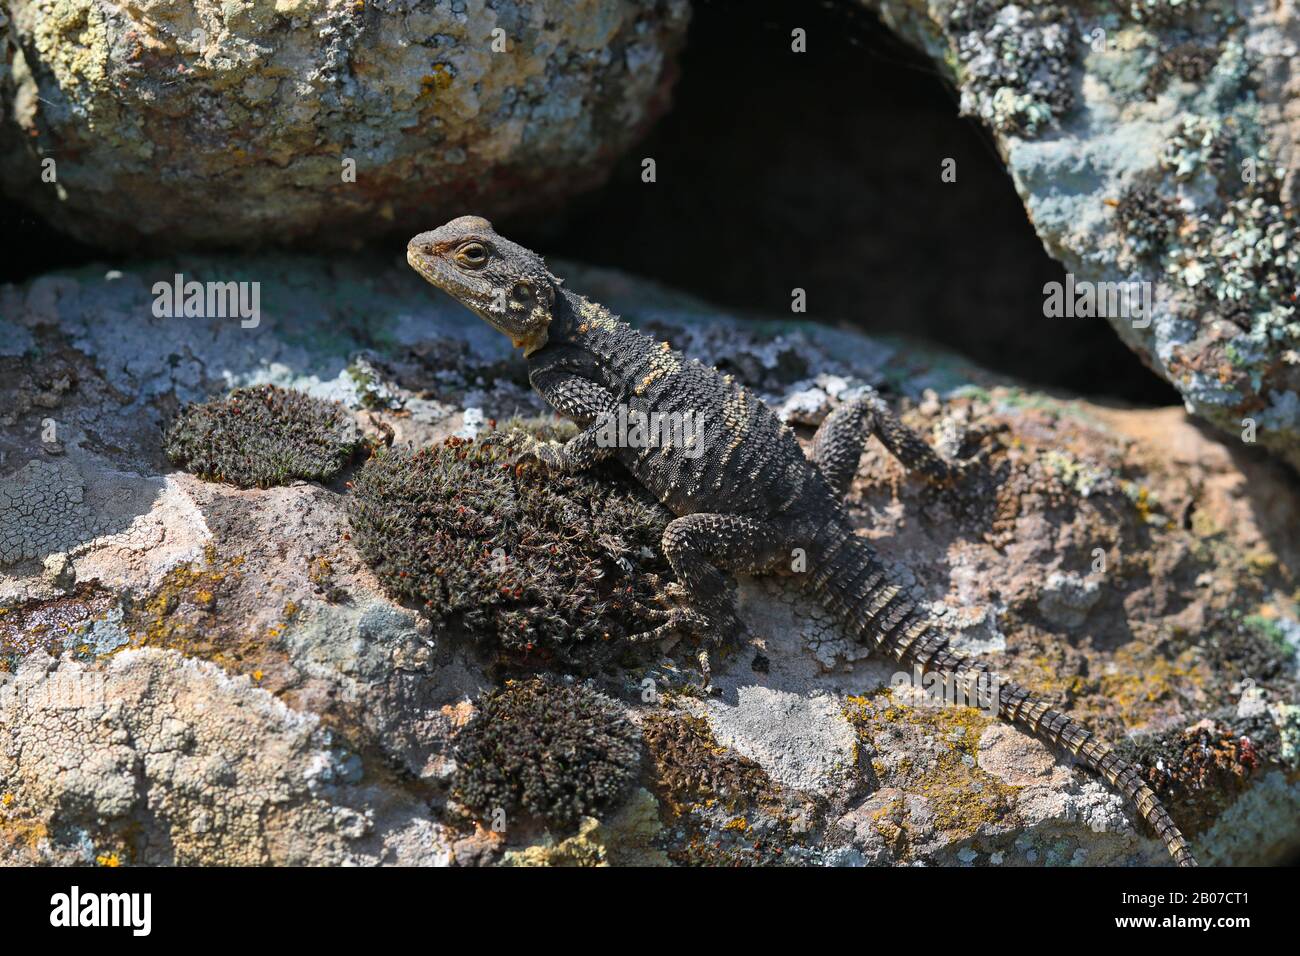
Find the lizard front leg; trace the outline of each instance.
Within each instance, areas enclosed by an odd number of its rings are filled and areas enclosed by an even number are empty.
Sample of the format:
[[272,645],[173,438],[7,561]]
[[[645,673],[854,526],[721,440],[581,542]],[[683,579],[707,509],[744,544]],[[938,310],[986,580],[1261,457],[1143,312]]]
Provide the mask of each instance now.
[[618,448],[600,441],[606,418],[615,413],[616,399],[613,393],[597,382],[567,368],[559,361],[530,368],[530,383],[554,410],[578,423],[583,430],[565,443],[531,440],[525,444],[522,453],[534,459],[547,469],[563,473],[572,473],[589,468],[613,454]]

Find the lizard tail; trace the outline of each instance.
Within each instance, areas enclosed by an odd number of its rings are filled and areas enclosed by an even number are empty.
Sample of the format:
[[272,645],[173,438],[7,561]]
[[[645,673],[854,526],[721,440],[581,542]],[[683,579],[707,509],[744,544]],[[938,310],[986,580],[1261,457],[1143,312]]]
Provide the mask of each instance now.
[[941,673],[986,689],[991,704],[991,689],[996,687],[998,716],[1055,747],[1067,749],[1130,800],[1166,846],[1178,866],[1197,866],[1182,834],[1150,788],[1142,780],[1137,771],[1075,720],[1047,706],[1022,686],[996,677],[983,662],[971,660],[949,649],[947,638],[935,630],[930,620],[903,589],[890,582],[888,571],[868,544],[845,529],[836,529],[819,550],[822,554],[809,583],[830,610],[837,614],[859,642],[870,644],[899,662],[921,667],[923,672]]

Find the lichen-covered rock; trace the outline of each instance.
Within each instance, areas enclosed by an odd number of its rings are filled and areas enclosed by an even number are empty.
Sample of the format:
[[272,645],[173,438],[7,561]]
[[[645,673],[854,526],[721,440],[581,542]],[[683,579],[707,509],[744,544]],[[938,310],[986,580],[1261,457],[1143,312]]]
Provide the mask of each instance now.
[[[359,257],[340,261],[274,256],[257,259],[264,315],[255,329],[228,318],[159,318],[150,309],[152,282],[175,275],[236,277],[255,267],[245,260],[181,259],[103,275],[89,269],[0,288],[0,484],[11,502],[77,486],[81,499],[36,520],[0,511],[4,539],[22,542],[0,566],[0,861],[616,864],[1165,864],[1169,856],[1115,791],[1039,742],[973,708],[936,706],[891,667],[848,639],[828,615],[776,580],[741,580],[740,600],[751,643],[710,650],[715,695],[702,694],[696,644],[668,642],[587,665],[532,651],[507,659],[391,592],[361,551],[345,482],[242,489],[173,470],[163,451],[163,428],[182,404],[269,382],[347,405],[375,440],[391,438],[394,449],[483,447],[495,420],[543,411],[508,343],[400,266]],[[875,443],[868,446],[850,497],[850,517],[965,652],[1031,688],[1130,753],[1206,862],[1262,863],[1300,847],[1300,610],[1296,606],[1300,504],[1287,470],[1199,427],[1180,409],[1123,409],[1049,397],[1000,381],[946,354],[798,322],[746,324],[674,292],[618,275],[552,262],[567,283],[704,361],[719,363],[782,411],[804,439],[828,410],[869,383],[887,392],[906,420],[951,455],[972,426],[1003,426],[987,443],[987,494],[978,499],[915,482]],[[508,678],[525,683],[534,669],[561,686],[575,662],[625,744],[626,802],[575,804],[563,824],[508,811],[503,833],[452,795],[478,764],[456,748]],[[616,552],[640,577],[663,558]],[[653,528],[619,533],[653,552]],[[582,789],[581,767],[560,785]]]
[[554,0],[486,3],[481,0],[277,0],[107,3],[100,0],[12,0],[7,6],[13,50],[12,77],[0,76],[0,178],[8,191],[78,238],[113,248],[143,243],[158,250],[187,245],[243,246],[268,240],[343,245],[404,224],[406,231],[461,213],[467,204],[495,214],[537,207],[598,183],[614,161],[665,107],[690,9],[685,0]]
[[334,741],[317,716],[292,709],[244,677],[236,679],[209,662],[183,659],[173,652],[128,651],[97,667],[32,655],[0,689],[0,861],[81,864],[337,865],[387,860],[427,864],[441,862],[433,838],[438,829],[415,794],[383,793],[362,783],[361,760]]
[[1004,0],[855,0],[877,11],[888,25],[929,53],[961,89],[963,111],[988,124],[1039,236],[1077,281],[1079,294],[1110,293],[1106,283],[1144,283],[1151,296],[1149,311],[1114,306],[1041,319],[1045,322],[1109,320],[1123,340],[1183,395],[1189,409],[1246,443],[1259,443],[1300,468],[1300,222],[1295,215],[1300,137],[1300,13],[1295,3],[1126,0],[1081,4],[1008,2]]

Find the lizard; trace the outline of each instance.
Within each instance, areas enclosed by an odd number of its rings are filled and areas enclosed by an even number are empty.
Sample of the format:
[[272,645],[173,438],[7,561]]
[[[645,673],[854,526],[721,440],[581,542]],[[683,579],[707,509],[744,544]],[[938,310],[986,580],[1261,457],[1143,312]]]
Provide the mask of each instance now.
[[[869,437],[874,435],[906,469],[940,485],[953,486],[970,462],[950,462],[898,419],[876,392],[839,404],[818,427],[808,454],[773,410],[735,379],[638,331],[604,307],[570,291],[536,253],[497,234],[486,218],[464,215],[408,241],[407,262],[419,275],[510,339],[526,360],[530,385],[555,412],[575,422],[580,432],[563,442],[529,439],[521,453],[547,470],[571,474],[615,458],[675,516],[662,535],[662,549],[675,575],[674,605],[650,619],[656,626],[639,636],[650,641],[682,631],[720,643],[745,632],[735,605],[735,574],[792,574],[791,555],[801,548],[803,569],[792,576],[840,620],[855,639],[903,664],[952,679],[995,681],[997,715],[1048,744],[1068,751],[1131,801],[1181,867],[1197,865],[1185,838],[1136,769],[1075,720],[1050,707],[1021,685],[997,678],[986,663],[956,653],[930,617],[892,578],[880,556],[852,527],[843,504]],[[694,442],[611,441],[610,423],[633,419],[645,421],[655,415],[695,416]]]

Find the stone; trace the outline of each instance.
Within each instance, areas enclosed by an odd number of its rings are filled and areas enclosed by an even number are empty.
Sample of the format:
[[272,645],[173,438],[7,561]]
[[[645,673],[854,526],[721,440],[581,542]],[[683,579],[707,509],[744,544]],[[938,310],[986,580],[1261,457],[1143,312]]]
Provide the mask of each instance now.
[[489,216],[537,209],[602,182],[615,159],[641,135],[666,106],[690,12],[686,0],[552,0],[471,4],[397,0],[301,0],[295,3],[148,0],[109,7],[92,0],[15,0],[7,4],[9,44],[0,44],[0,183],[9,194],[29,203],[59,228],[83,241],[108,248],[244,247],[267,242],[346,246],[383,231],[415,232],[472,208]]
[[[500,678],[470,638],[392,600],[348,539],[346,481],[243,490],[172,470],[162,452],[162,429],[180,404],[267,381],[345,403],[376,441],[425,444],[541,409],[507,343],[404,268],[378,259],[280,256],[252,260],[181,257],[106,273],[89,268],[0,288],[0,342],[31,343],[0,363],[0,731],[0,863],[616,864],[620,861],[790,865],[1167,864],[1167,853],[1117,793],[1059,753],[973,708],[936,706],[892,683],[898,668],[849,641],[823,610],[778,580],[742,579],[738,595],[752,645],[711,652],[715,695],[704,694],[690,643],[632,651],[594,681],[637,725],[661,729],[625,804],[562,832],[521,825],[500,834],[471,819],[451,796],[456,736]],[[960,453],[972,425],[1006,426],[987,446],[991,494],[973,503],[911,479],[877,443],[869,443],[848,501],[851,520],[964,650],[1038,692],[1142,763],[1204,861],[1275,862],[1300,845],[1300,707],[1296,707],[1300,499],[1286,470],[1197,425],[1182,408],[1128,408],[1040,394],[941,352],[802,322],[744,322],[674,291],[617,274],[554,261],[566,283],[706,362],[728,358],[742,381],[775,406],[819,391],[795,425],[802,440],[831,405],[867,385],[884,389],[909,425]],[[255,271],[263,283],[263,320],[253,329],[227,318],[159,318],[150,309],[152,282],[178,273],[221,276]],[[43,458],[42,421],[56,418],[64,456]],[[1226,742],[1206,765],[1201,740]]]
[[[1300,55],[1300,9],[1295,2],[1135,2],[1015,4],[994,0],[847,0],[873,9],[890,28],[926,53],[961,92],[961,110],[986,124],[1046,251],[1064,265],[1076,289],[1061,291],[1070,310],[1055,318],[1045,305],[1043,323],[1105,321],[1153,369],[1180,392],[1189,410],[1220,428],[1238,444],[1257,444],[1300,468],[1300,228],[1294,210],[1300,184]],[[1108,298],[1104,310],[1085,304],[1091,294]],[[1126,288],[1145,298],[1127,303],[1117,298]]]

